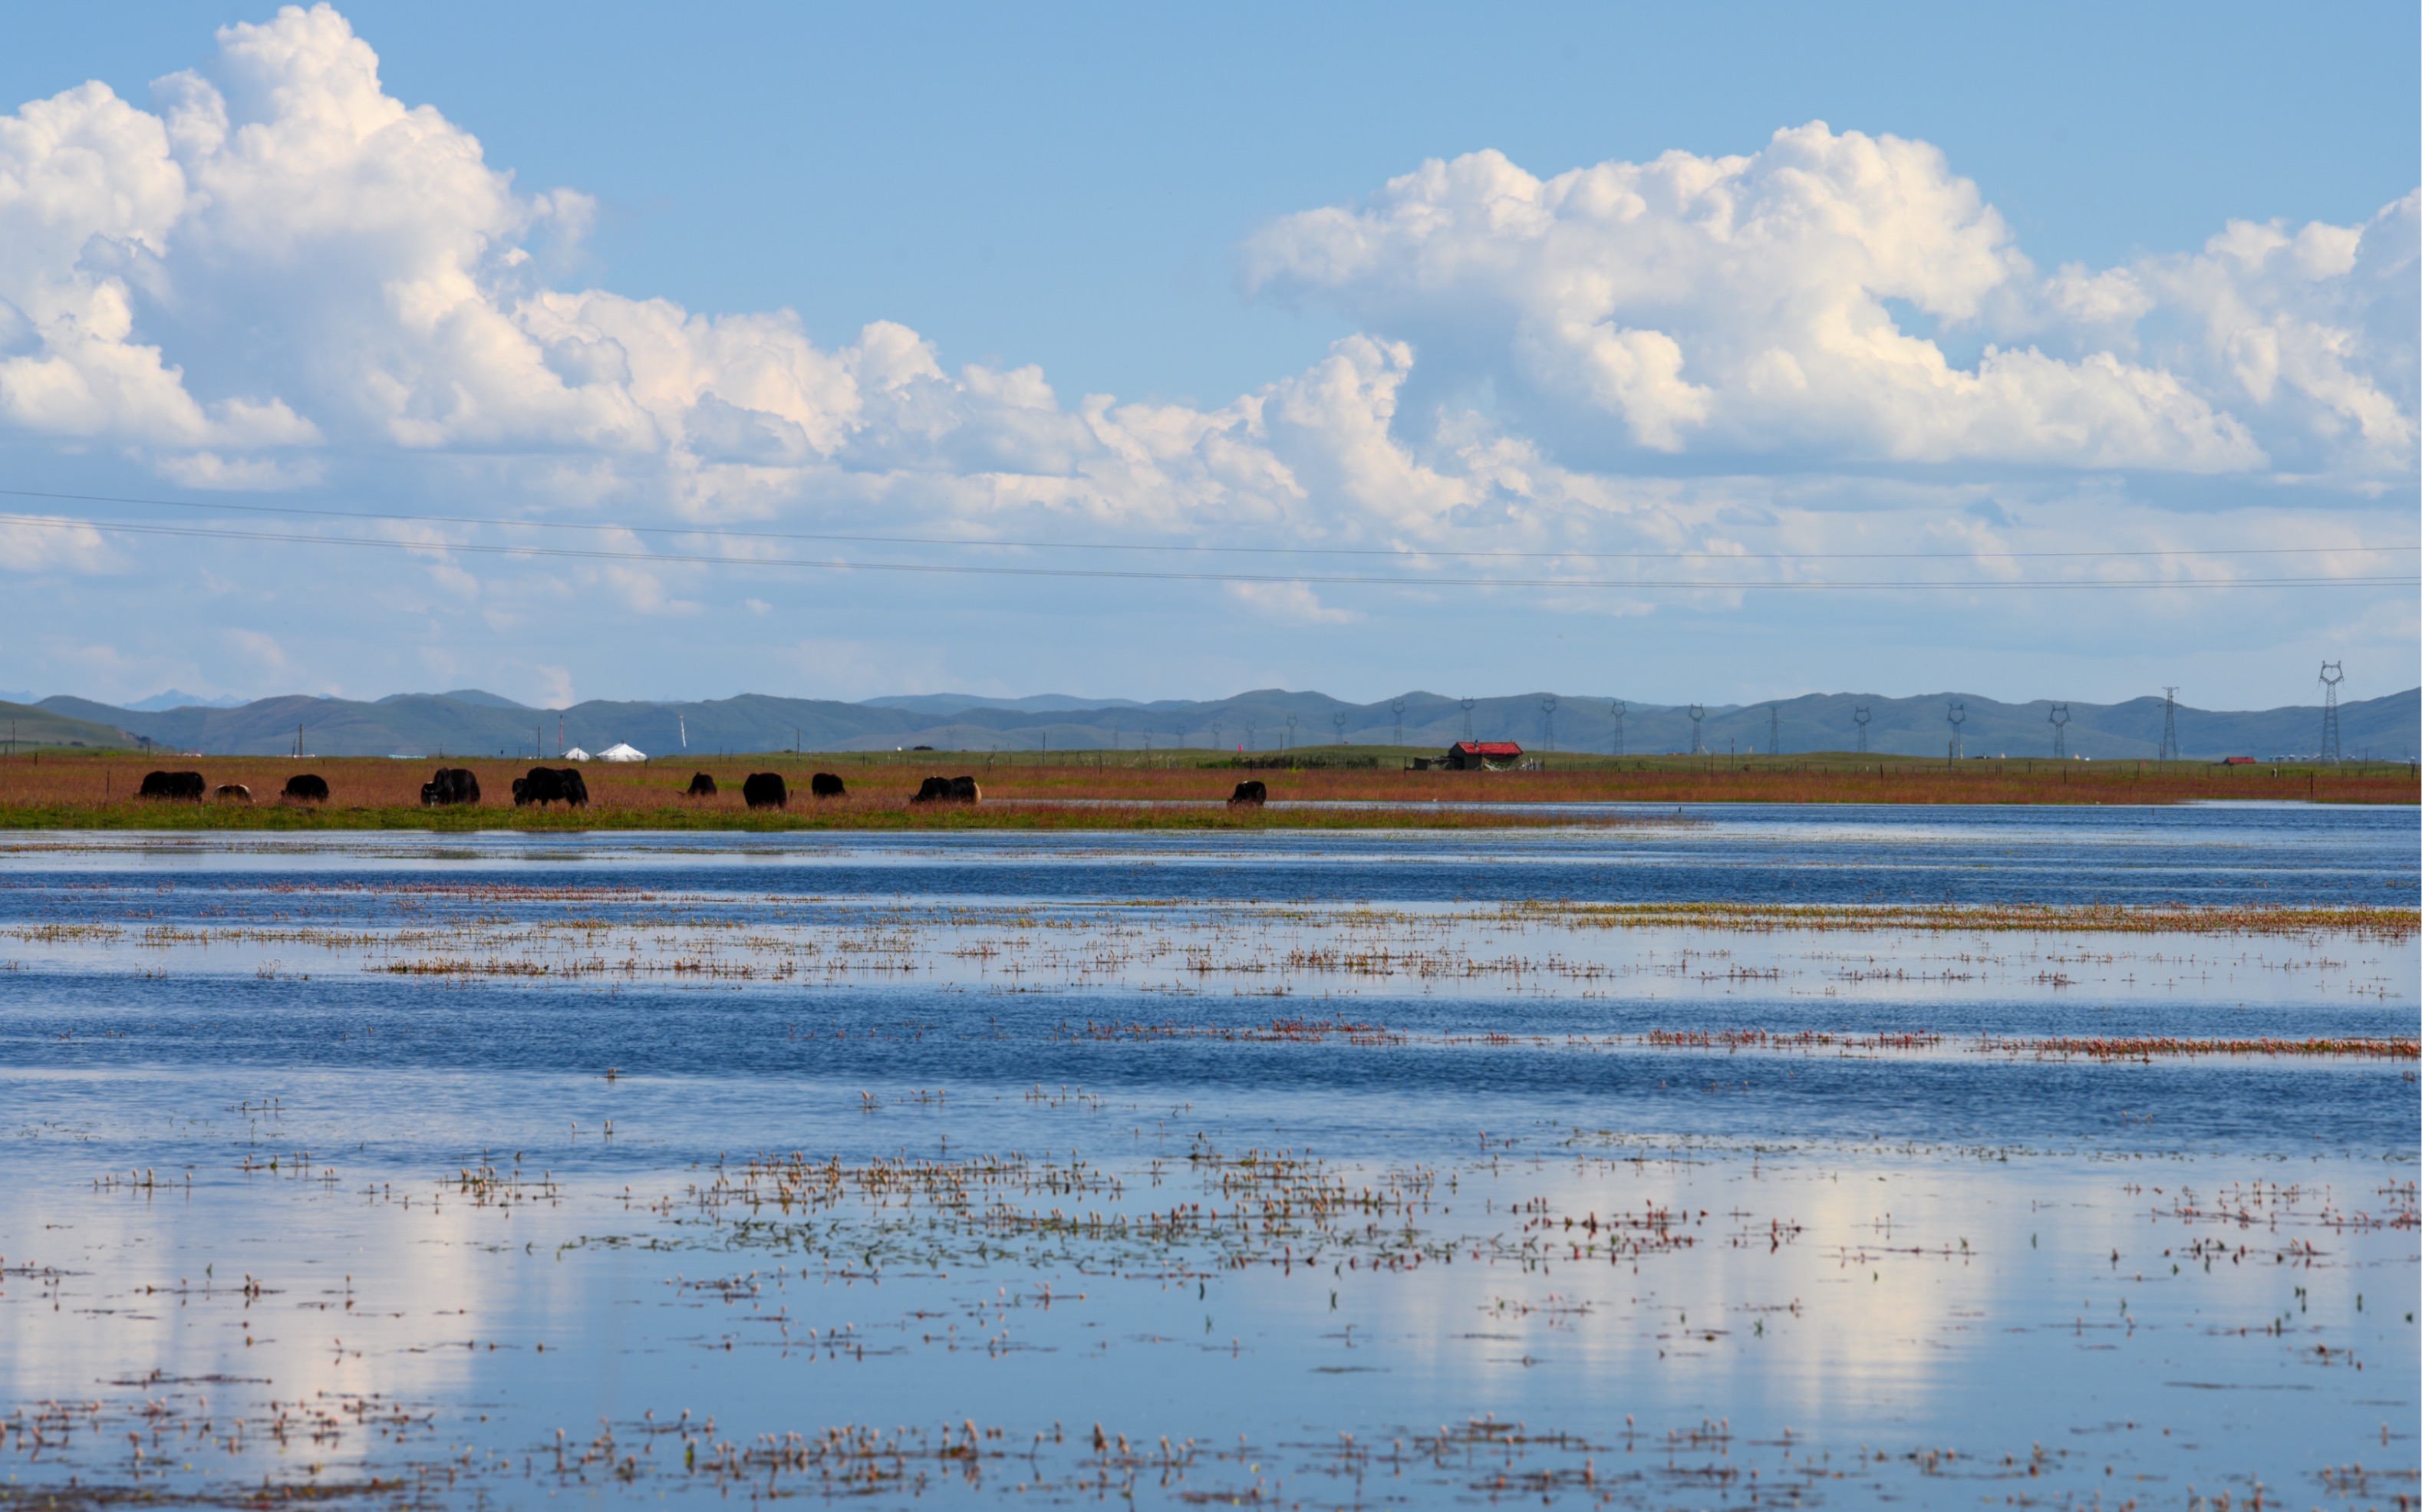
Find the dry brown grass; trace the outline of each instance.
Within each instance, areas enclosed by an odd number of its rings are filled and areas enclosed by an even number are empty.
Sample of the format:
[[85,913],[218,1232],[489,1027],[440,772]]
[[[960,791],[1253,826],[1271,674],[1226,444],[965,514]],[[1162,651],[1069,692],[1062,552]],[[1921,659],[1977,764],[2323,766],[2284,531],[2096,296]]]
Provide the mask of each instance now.
[[[2162,804],[2202,799],[2289,798],[2356,804],[2414,804],[2422,794],[2403,767],[2320,772],[2127,764],[1879,763],[1642,761],[1503,773],[1413,772],[1386,768],[1248,772],[1223,767],[1062,758],[1050,764],[964,754],[731,758],[625,766],[591,763],[583,769],[593,802],[586,811],[513,810],[509,786],[531,764],[503,760],[132,756],[97,753],[24,755],[0,762],[0,827],[1031,827],[1035,828],[1483,827],[1571,821],[1509,811],[1508,805],[1609,802],[1664,805],[1718,802],[1939,804]],[[145,771],[200,770],[209,784],[244,783],[254,793],[252,807],[143,803],[132,799]],[[479,777],[484,802],[470,810],[422,810],[418,789],[438,764],[469,766]],[[907,804],[925,775],[976,775],[987,800],[979,808]],[[748,812],[738,795],[743,778],[754,770],[778,771],[794,792],[789,811]],[[328,779],[333,800],[322,809],[289,809],[276,798],[288,776],[308,769]],[[1217,805],[1246,776],[1266,780],[1275,808],[1232,811]],[[805,795],[810,774],[835,770],[850,784],[850,797],[819,802]],[[694,770],[712,774],[722,791],[706,800],[682,796]],[[1374,809],[1292,810],[1288,802],[1374,804]]]

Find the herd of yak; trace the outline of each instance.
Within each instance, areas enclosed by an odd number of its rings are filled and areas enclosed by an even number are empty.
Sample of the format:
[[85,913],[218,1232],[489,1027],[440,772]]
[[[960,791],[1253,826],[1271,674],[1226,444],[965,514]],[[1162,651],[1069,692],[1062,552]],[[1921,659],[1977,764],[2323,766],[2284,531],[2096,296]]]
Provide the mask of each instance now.
[[[515,807],[562,805],[586,808],[590,799],[583,774],[577,767],[535,767],[511,783]],[[250,803],[253,795],[246,785],[228,783],[211,789],[199,772],[152,771],[142,780],[138,797],[201,803],[207,795],[221,803]],[[427,807],[475,805],[482,800],[477,775],[466,767],[441,767],[420,790],[420,802]],[[926,777],[913,803],[977,803],[983,795],[974,777]],[[747,809],[786,808],[791,794],[783,778],[777,773],[755,773],[745,778],[741,793]],[[330,788],[323,777],[307,773],[289,778],[280,795],[281,802],[320,803],[330,799]],[[810,779],[810,794],[818,799],[847,795],[841,777],[820,771]],[[716,796],[718,785],[711,775],[695,773],[684,795],[694,798]]]

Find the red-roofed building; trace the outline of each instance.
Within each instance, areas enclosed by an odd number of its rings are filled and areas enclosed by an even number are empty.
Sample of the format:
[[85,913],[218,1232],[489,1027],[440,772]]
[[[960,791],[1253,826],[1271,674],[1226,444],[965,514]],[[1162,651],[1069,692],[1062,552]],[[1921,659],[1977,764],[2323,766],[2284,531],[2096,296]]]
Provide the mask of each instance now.
[[1464,770],[1509,764],[1519,761],[1523,753],[1518,744],[1512,742],[1457,742],[1447,751],[1444,764],[1450,770]]

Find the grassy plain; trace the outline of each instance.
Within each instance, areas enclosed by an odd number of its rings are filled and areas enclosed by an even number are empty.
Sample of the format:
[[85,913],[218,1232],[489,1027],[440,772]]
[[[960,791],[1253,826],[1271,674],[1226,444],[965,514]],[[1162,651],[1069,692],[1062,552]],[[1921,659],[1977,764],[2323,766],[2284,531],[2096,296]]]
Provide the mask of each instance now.
[[[512,809],[509,784],[531,764],[492,759],[196,757],[107,751],[39,751],[0,759],[0,828],[866,829],[928,828],[1140,829],[1470,827],[1572,824],[1573,818],[1528,805],[1586,803],[2167,804],[2190,801],[2286,799],[2362,805],[2422,802],[2422,779],[2408,764],[2221,767],[2192,762],[1946,761],[1825,753],[1782,757],[1611,757],[1551,753],[1539,770],[1485,773],[1404,770],[1410,750],[1330,747],[1296,752],[1303,766],[1243,768],[1212,752],[1149,752],[768,754],[584,767],[592,801],[587,811]],[[198,770],[212,786],[237,782],[252,789],[253,804],[146,802],[133,798],[145,771]],[[437,765],[469,765],[484,792],[480,806],[422,809],[418,788]],[[976,776],[985,801],[974,807],[908,803],[924,775]],[[788,811],[747,811],[738,791],[751,771],[778,771],[794,792]],[[291,807],[275,800],[288,775],[308,769],[330,781],[331,803]],[[1267,783],[1271,807],[1231,811],[1221,801],[1247,777]],[[804,794],[814,771],[836,771],[850,785],[847,798],[817,802]],[[695,770],[713,775],[721,792],[704,800],[682,795]]]

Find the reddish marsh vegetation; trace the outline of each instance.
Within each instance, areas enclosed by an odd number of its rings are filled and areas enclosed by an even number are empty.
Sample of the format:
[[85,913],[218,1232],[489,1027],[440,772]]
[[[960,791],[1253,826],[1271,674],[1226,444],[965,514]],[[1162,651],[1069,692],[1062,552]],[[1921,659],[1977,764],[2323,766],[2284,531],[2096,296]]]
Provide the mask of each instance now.
[[[1734,759],[1551,757],[1545,770],[1493,773],[1400,770],[1392,755],[1376,766],[1258,771],[1272,799],[1267,810],[1226,810],[1239,768],[1198,764],[1202,758],[1076,753],[1050,758],[956,753],[747,757],[584,767],[591,801],[585,810],[511,807],[509,785],[532,764],[509,760],[215,757],[44,752],[0,760],[0,827],[231,827],[1105,828],[1473,827],[1574,821],[1520,811],[1521,805],[1589,803],[2162,804],[2216,799],[2299,799],[2331,803],[2414,804],[2422,786],[2407,766],[2229,769],[2180,763],[1920,762],[1904,759]],[[151,768],[199,770],[212,789],[233,782],[251,789],[251,805],[135,802],[132,795]],[[423,809],[419,790],[438,765],[466,765],[478,775],[484,801],[462,808]],[[984,792],[982,805],[909,807],[924,776],[972,774]],[[743,777],[758,769],[781,773],[793,794],[788,810],[747,811],[738,795]],[[327,779],[332,795],[325,806],[286,805],[276,797],[289,776],[307,769]],[[806,795],[810,773],[834,770],[849,784],[847,797],[818,800]],[[684,795],[694,770],[715,777],[719,794],[700,799]],[[1303,810],[1301,803],[1375,806]]]

